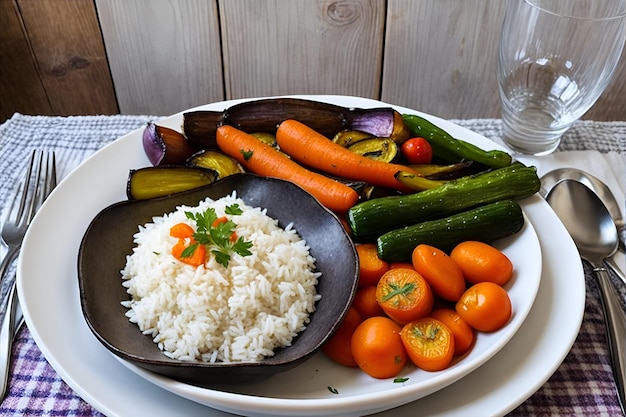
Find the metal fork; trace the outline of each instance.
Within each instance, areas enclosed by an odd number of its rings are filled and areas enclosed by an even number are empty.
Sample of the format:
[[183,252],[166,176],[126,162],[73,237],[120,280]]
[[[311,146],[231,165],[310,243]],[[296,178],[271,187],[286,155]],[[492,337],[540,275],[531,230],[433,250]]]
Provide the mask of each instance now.
[[[18,302],[14,275],[10,278],[5,276],[5,272],[18,253],[27,230],[36,212],[56,185],[56,169],[55,156],[53,152],[48,153],[35,150],[31,156],[25,180],[16,194],[6,215],[5,221],[0,232],[0,236],[9,249],[0,266],[0,281],[3,287],[10,285],[10,289],[2,301],[2,307],[6,306],[0,330],[0,378],[2,382],[2,390],[0,394],[0,399],[5,397],[8,380],[15,316]],[[5,279],[13,280],[10,282],[4,282]]]

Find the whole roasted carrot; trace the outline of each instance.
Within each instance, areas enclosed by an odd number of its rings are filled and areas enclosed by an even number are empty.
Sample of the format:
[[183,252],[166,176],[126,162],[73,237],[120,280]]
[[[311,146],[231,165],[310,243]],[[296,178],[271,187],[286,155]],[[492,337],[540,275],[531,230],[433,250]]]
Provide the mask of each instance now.
[[217,129],[216,138],[218,147],[225,153],[236,159],[245,169],[259,175],[275,177],[290,181],[298,185],[318,199],[328,209],[338,212],[345,212],[357,202],[358,198],[356,191],[346,185],[320,174],[308,170],[274,148],[260,141],[255,137],[228,125],[223,125]]
[[408,188],[397,180],[394,176],[399,171],[413,171],[409,167],[402,165],[373,160],[355,153],[333,142],[321,134],[302,123],[290,118],[280,124],[276,133],[276,140],[282,151],[288,154],[297,161],[311,168],[328,173],[334,176],[350,180],[365,181],[369,184],[407,192],[411,192]]

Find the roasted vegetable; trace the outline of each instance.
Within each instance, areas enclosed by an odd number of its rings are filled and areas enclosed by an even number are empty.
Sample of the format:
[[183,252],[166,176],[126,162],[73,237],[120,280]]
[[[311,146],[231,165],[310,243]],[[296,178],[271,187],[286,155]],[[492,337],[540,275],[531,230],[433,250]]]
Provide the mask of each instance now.
[[382,187],[369,185],[366,185],[360,189],[360,197],[362,201],[385,197],[394,195],[398,195],[398,193],[391,189]]
[[391,230],[433,219],[443,217],[478,206],[505,199],[521,199],[536,193],[541,186],[535,167],[527,167],[517,163],[507,167],[498,169],[474,176],[465,177],[450,181],[436,188],[407,195],[385,197],[360,203],[348,210],[348,221],[354,236],[360,240],[372,240]]
[[456,163],[444,165],[430,164],[421,164],[409,165],[416,173],[424,177],[435,180],[438,179],[450,179],[459,178],[468,174],[471,168],[475,165],[473,161],[464,161]]
[[216,172],[220,179],[233,174],[245,172],[244,168],[233,158],[219,151],[213,150],[205,150],[197,153],[187,160],[186,165],[192,167],[198,167],[210,169]]
[[198,149],[187,141],[183,134],[172,129],[149,122],[143,131],[142,140],[144,150],[149,160],[154,166],[167,165],[177,165],[182,164]]
[[354,130],[344,130],[337,133],[332,139],[332,141],[346,148],[350,146],[359,141],[372,138],[373,137],[370,133]]
[[358,199],[358,195],[356,191],[345,184],[335,181],[328,177],[309,170],[292,160],[276,149],[260,141],[254,137],[231,126],[219,126],[217,134],[217,143],[222,151],[234,158],[247,170],[255,174],[280,178],[291,182],[301,187],[315,197],[326,207],[331,210],[342,213],[355,204]]
[[196,167],[174,166],[160,166],[156,167],[148,167],[130,171],[127,183],[127,196],[129,199],[140,200],[170,195],[176,193],[211,184],[217,180],[218,176],[215,171],[203,168]]
[[449,216],[445,218],[424,222],[385,233],[377,239],[378,256],[386,261],[410,262],[413,250],[420,244],[428,244],[449,253],[460,242],[472,240],[488,243],[518,232],[524,226],[524,218],[521,208],[515,200],[502,200]]
[[281,123],[276,132],[276,138],[281,150],[290,155],[292,159],[318,172],[323,172],[332,176],[358,181],[363,181],[370,184],[402,191],[411,191],[393,177],[398,170],[411,171],[407,166],[377,161],[357,154],[329,140],[321,134],[308,126],[296,120],[290,119]]
[[276,142],[276,140],[275,135],[271,133],[261,132],[254,132],[249,134],[255,137],[262,142],[267,144],[275,148],[279,147],[278,146]]
[[421,191],[436,188],[446,183],[448,181],[440,180],[432,180],[416,174],[409,172],[402,171],[398,171],[395,175],[396,179],[408,187],[412,190],[417,191]]
[[498,150],[494,150],[486,151],[468,142],[454,138],[444,130],[424,118],[417,115],[409,114],[404,114],[402,117],[406,128],[410,130],[412,135],[426,138],[430,143],[433,149],[433,156],[448,162],[453,163],[459,162],[463,160],[472,160],[493,168],[500,168],[510,165],[512,161],[511,155],[506,152]]
[[188,140],[203,147],[216,148],[215,140],[216,130],[220,125],[231,125],[247,133],[260,132],[274,133],[281,122],[288,119],[296,119],[306,124],[331,139],[338,131],[348,129],[361,130],[379,137],[391,137],[400,141],[408,139],[408,132],[402,122],[402,116],[391,107],[387,107],[371,109],[349,108],[310,100],[291,98],[271,98],[245,102],[235,105],[223,111],[191,111],[183,114],[183,132]]
[[395,141],[389,138],[371,138],[355,142],[347,148],[350,151],[374,160],[391,163],[397,160],[399,155],[398,150],[398,146]]

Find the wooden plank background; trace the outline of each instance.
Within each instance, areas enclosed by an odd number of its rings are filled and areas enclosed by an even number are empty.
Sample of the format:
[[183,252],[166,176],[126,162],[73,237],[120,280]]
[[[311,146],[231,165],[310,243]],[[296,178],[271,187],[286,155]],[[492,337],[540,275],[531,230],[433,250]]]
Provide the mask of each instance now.
[[[495,70],[497,45],[504,6],[501,0],[165,0],[0,0],[0,55],[1,63],[0,122],[17,112],[36,114],[141,114],[168,115],[191,107],[225,99],[290,94],[342,94],[369,97],[413,108],[445,118],[494,118],[500,115]],[[623,55],[612,83],[585,118],[599,120],[626,120],[626,56]]]
[[196,0],[175,1],[165,0],[96,0],[96,4],[121,114],[169,115],[194,106],[224,99],[222,66],[217,6],[216,1]]

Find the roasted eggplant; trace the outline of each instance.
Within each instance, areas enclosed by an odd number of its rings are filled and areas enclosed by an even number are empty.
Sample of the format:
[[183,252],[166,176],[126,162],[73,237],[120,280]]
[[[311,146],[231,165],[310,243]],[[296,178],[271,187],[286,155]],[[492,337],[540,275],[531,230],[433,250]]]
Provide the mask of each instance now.
[[149,160],[153,166],[170,165],[178,165],[182,164],[199,149],[188,142],[182,133],[166,127],[149,122],[143,131],[142,140],[144,150]]
[[351,108],[310,100],[293,98],[270,98],[241,103],[233,106],[223,111],[191,111],[183,114],[183,133],[189,141],[205,148],[217,148],[215,137],[217,127],[225,124],[233,126],[247,133],[259,132],[274,133],[281,122],[288,119],[296,119],[331,139],[338,132],[345,129],[360,130],[378,137],[392,137],[400,143],[409,137],[410,133],[403,124],[402,116],[391,107],[385,107],[369,109]]
[[155,167],[147,167],[129,171],[127,183],[127,197],[132,200],[142,200],[152,198],[165,196],[192,189],[213,183],[218,179],[218,174],[213,170],[197,167],[175,166],[159,166]]
[[332,139],[332,141],[346,148],[350,146],[359,141],[372,138],[373,136],[366,132],[354,130],[342,130],[336,134]]
[[233,158],[217,150],[203,150],[195,154],[187,160],[186,165],[192,167],[198,167],[210,169],[217,172],[219,179],[224,178],[227,176],[239,173],[244,173],[245,171],[243,167]]
[[396,161],[399,155],[399,148],[395,141],[389,138],[371,138],[358,141],[349,146],[348,145],[348,150],[371,159],[377,160],[390,163]]

